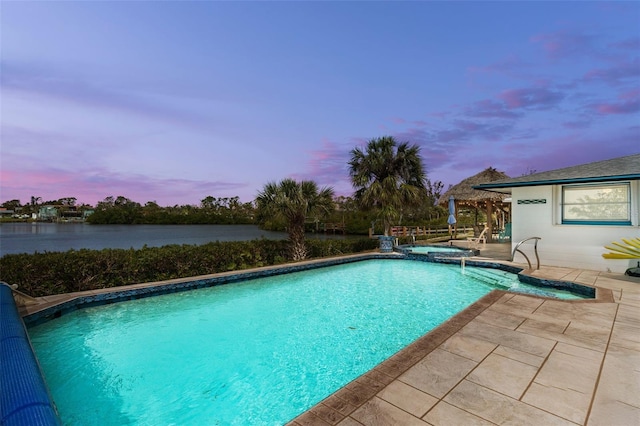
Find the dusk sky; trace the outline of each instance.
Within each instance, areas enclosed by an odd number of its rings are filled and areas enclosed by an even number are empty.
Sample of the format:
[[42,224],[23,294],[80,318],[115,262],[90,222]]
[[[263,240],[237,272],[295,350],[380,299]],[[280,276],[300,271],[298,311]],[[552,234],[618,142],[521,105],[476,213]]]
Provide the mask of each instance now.
[[205,196],[238,197],[244,202],[252,201],[267,182],[289,178],[314,180],[321,186],[332,186],[338,195],[352,195],[347,166],[350,151],[373,138],[389,135],[419,145],[430,180],[452,185],[491,166],[512,177],[638,153],[640,149],[640,2],[158,2],[0,2],[1,127],[0,202],[19,198],[24,205],[35,195],[47,200],[71,197],[92,205],[108,196],[124,196],[140,203],[155,201],[162,206],[199,203]]

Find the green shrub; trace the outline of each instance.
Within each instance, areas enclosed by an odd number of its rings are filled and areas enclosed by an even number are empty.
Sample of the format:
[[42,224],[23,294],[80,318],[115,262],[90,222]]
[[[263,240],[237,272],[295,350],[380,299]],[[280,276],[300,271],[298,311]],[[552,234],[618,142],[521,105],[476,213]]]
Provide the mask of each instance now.
[[[202,245],[171,245],[160,247],[145,247],[138,249],[71,250],[66,252],[49,252],[30,254],[11,254],[0,257],[0,279],[10,284],[18,284],[21,291],[36,297],[55,294],[89,290],[217,273],[285,263],[287,259],[288,241],[259,239],[251,241],[213,242]],[[310,258],[315,258],[360,252],[377,248],[378,240],[364,238],[337,240],[306,240]]]

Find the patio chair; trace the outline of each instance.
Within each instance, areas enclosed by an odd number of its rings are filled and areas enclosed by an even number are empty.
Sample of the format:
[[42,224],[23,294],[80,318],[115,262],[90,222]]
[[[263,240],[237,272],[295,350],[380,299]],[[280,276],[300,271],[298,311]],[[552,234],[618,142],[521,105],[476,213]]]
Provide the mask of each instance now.
[[467,237],[467,241],[469,248],[477,248],[481,241],[483,245],[486,244],[486,235],[485,235],[489,228],[485,226],[482,232],[476,237]]

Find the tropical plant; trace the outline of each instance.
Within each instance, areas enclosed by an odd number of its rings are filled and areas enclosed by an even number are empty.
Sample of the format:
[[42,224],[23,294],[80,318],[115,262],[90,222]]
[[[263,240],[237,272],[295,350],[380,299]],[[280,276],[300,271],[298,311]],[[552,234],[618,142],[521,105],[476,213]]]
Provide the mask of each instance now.
[[328,187],[320,189],[314,181],[304,181],[298,182],[289,178],[285,178],[280,183],[268,182],[256,198],[257,212],[259,218],[283,219],[286,223],[290,244],[290,257],[295,261],[305,259],[307,254],[304,238],[304,227],[307,216],[314,215],[326,215],[334,209],[333,194],[333,189]]
[[426,173],[419,152],[420,148],[416,145],[411,145],[407,142],[399,143],[392,137],[387,136],[370,140],[364,149],[357,147],[351,151],[351,158],[349,162],[351,182],[355,190],[355,198],[363,208],[376,210],[382,218],[384,229],[384,235],[389,235],[393,221],[398,219],[402,215],[403,208],[418,205],[425,192],[425,185]]
[[626,244],[622,244],[615,242],[611,242],[614,247],[610,246],[606,246],[604,247],[613,253],[606,253],[602,255],[604,258],[611,259],[640,259],[640,238],[636,238],[628,239],[622,238],[622,241]]

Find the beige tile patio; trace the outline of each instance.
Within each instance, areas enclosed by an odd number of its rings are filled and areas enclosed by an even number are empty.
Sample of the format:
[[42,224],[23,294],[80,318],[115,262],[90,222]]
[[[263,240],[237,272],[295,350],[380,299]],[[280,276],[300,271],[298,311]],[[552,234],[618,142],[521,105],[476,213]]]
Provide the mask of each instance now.
[[576,425],[566,420],[539,409],[466,380],[464,380],[443,399],[448,403],[494,423],[502,425],[524,425],[528,424],[549,425]]
[[421,361],[399,377],[401,381],[433,396],[440,398],[443,396],[461,380],[478,364],[468,359],[440,349],[436,349],[428,355]]
[[502,303],[502,300],[492,306],[492,308],[497,309],[510,309],[515,314],[525,314],[533,312],[545,301],[539,298],[527,296],[519,295],[517,294]]
[[495,354],[491,354],[477,367],[465,379],[516,399],[520,398],[531,382],[538,371],[537,367],[532,366]]
[[640,408],[628,405],[628,404],[615,400],[605,398],[595,403],[588,420],[588,426],[623,426],[636,425],[640,424]]
[[606,353],[595,401],[604,398],[614,399],[634,407],[640,409],[640,351],[637,351],[615,345],[611,345]]
[[339,423],[338,422],[338,426],[361,426],[363,425],[359,422],[349,417],[347,418],[346,418]]
[[366,426],[394,426],[399,425],[414,426],[427,426],[426,422],[377,397],[374,397],[353,413],[351,417]]
[[435,426],[450,426],[454,425],[475,426],[491,426],[495,424],[488,421],[443,401],[439,403],[422,418],[422,419]]
[[579,424],[584,424],[588,410],[591,397],[591,393],[585,393],[570,389],[562,388],[558,388],[554,386],[547,386],[534,382],[523,397],[522,401],[532,406],[551,413]]
[[394,381],[377,394],[378,397],[400,408],[417,417],[421,417],[432,407],[438,402],[438,399],[432,396],[406,384],[400,381]]
[[577,423],[581,424],[585,421],[595,388],[603,355],[602,353],[576,346],[559,343],[550,355],[530,387],[522,398],[522,401]]
[[640,310],[636,307],[628,305],[619,305],[618,310],[616,317],[616,323],[619,323],[627,325],[636,327],[640,327]]
[[[511,330],[515,330],[527,318],[520,315],[514,315],[507,313],[498,311],[497,309],[487,309],[481,314],[476,317],[476,320],[500,327],[507,328]],[[512,306],[507,309],[508,312],[512,312],[514,309]]]
[[610,344],[612,344],[637,351],[640,351],[640,326],[636,326],[630,325],[616,321],[611,336]]
[[580,274],[573,281],[586,284],[591,285],[595,284],[596,281],[599,276],[600,272],[598,271],[594,271],[584,270],[580,272]]
[[640,352],[614,345],[610,345],[607,351],[589,419],[588,425],[624,426],[640,424]]
[[589,362],[593,363],[592,367],[594,367],[602,362],[604,355],[602,352],[592,350],[581,347],[560,342],[555,346],[554,351],[560,354],[564,354],[575,358],[577,362],[580,362],[580,359],[584,359]]
[[460,332],[462,334],[482,339],[494,343],[499,344],[531,354],[544,357],[549,353],[555,344],[555,340],[552,340],[523,333],[493,326],[477,321],[472,321],[463,328]]
[[533,355],[532,354],[508,347],[506,346],[500,345],[494,350],[494,354],[503,356],[535,367],[540,367],[543,363],[546,357]]
[[547,360],[540,370],[534,381],[545,386],[554,386],[561,389],[571,389],[586,393],[592,392],[599,373],[601,363],[602,355],[584,348],[577,348],[573,351],[569,350],[571,346],[567,345],[561,348],[563,352],[556,350],[552,351]]
[[469,336],[456,334],[450,338],[440,346],[440,349],[459,355],[477,362],[481,361],[499,345]]
[[524,331],[528,329],[539,329],[549,331],[555,333],[563,333],[570,324],[570,320],[565,320],[555,319],[538,315],[534,318],[530,318],[524,321],[519,327],[519,331]]
[[524,324],[516,331],[529,335],[554,341],[564,342],[565,343],[583,347],[588,349],[597,350],[601,352],[605,351],[608,339],[608,335],[606,330],[590,331],[582,329],[571,323],[563,333],[556,332],[545,329],[535,327],[531,327],[531,324]]

